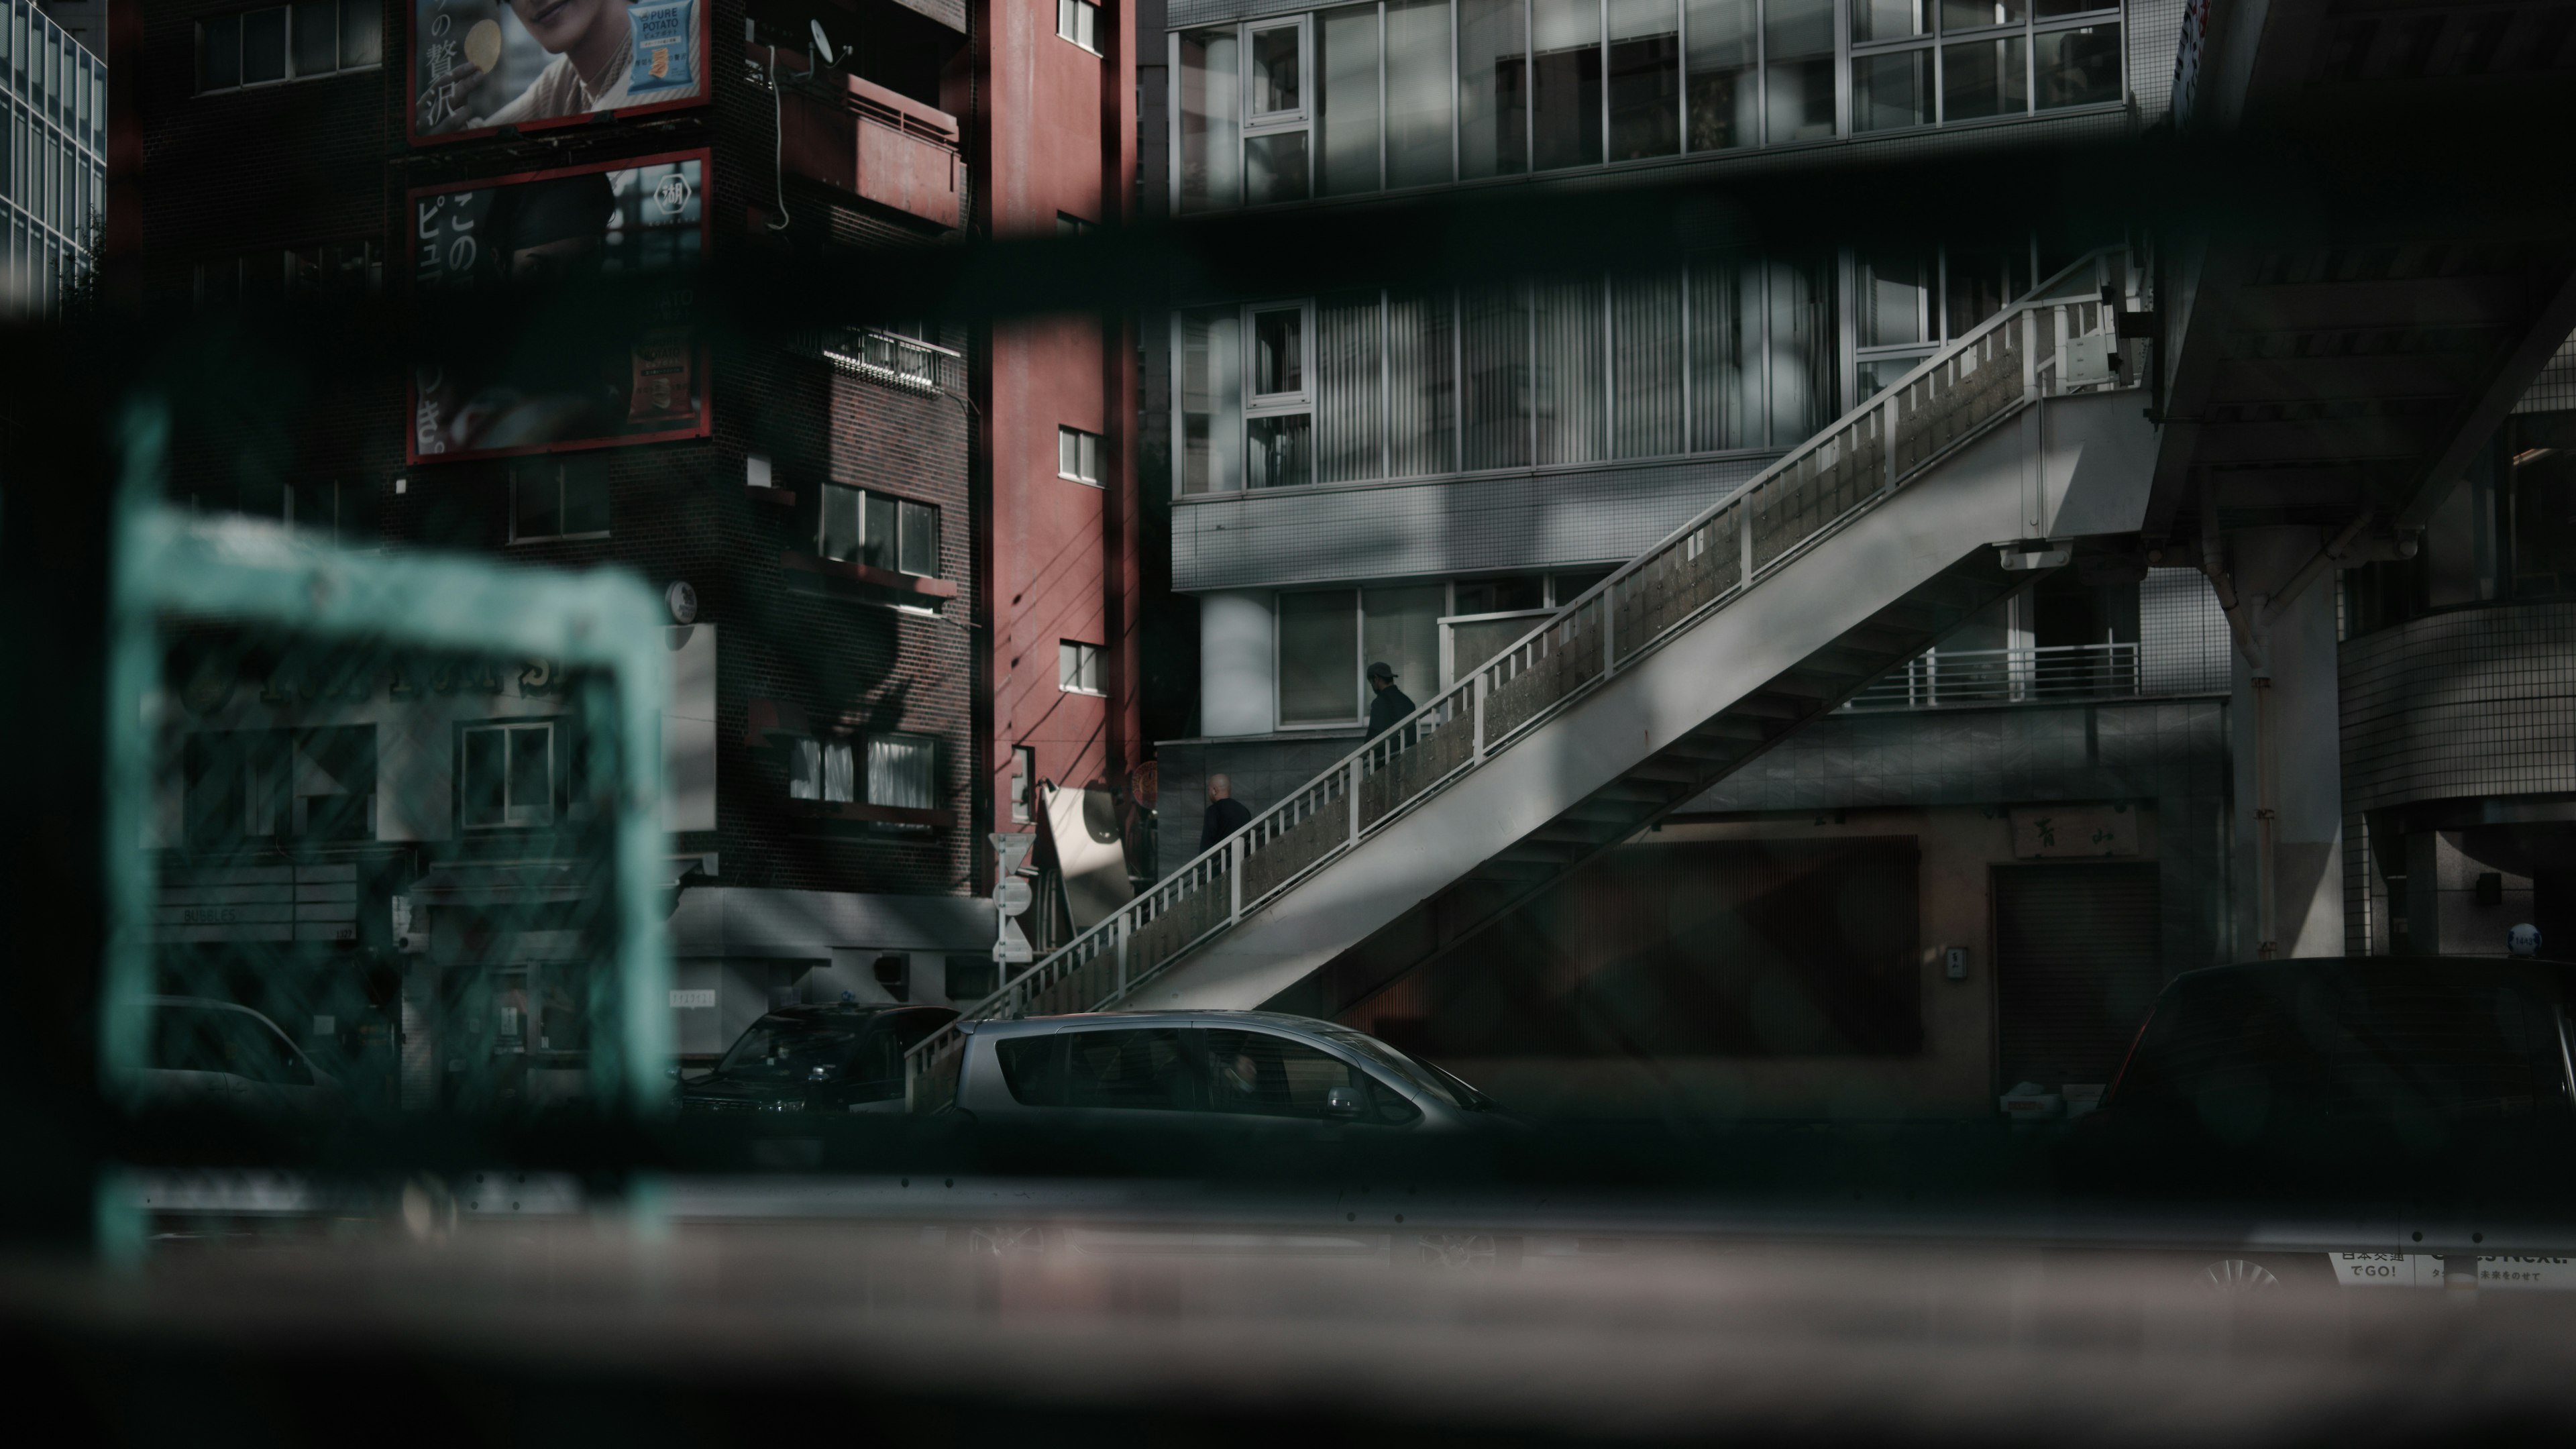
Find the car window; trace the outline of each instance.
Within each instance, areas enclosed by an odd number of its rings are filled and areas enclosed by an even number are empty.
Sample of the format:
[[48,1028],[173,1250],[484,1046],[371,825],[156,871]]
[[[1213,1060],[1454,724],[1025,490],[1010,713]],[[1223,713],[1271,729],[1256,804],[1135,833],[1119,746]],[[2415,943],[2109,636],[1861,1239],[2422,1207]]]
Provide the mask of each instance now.
[[219,1069],[261,1085],[306,1086],[313,1084],[310,1069],[301,1056],[277,1030],[259,1018],[242,1011],[203,1010],[222,1052],[223,1064]]
[[1192,1111],[1205,1109],[1205,1081],[1187,1040],[1191,1033],[1175,1028],[1078,1030],[996,1042],[996,1053],[1006,1084],[1016,1101],[1033,1106]]
[[1335,1088],[1352,1088],[1362,1093],[1365,1120],[1399,1123],[1421,1115],[1402,1095],[1339,1058],[1309,1044],[1256,1030],[1206,1030],[1211,1107],[1220,1112],[1325,1119],[1330,1092]]
[[213,1018],[222,1014],[198,1007],[164,1005],[152,1009],[149,1065],[155,1069],[219,1072],[228,1071],[224,1037]]
[[763,1017],[744,1033],[722,1060],[718,1069],[727,1075],[758,1080],[807,1080],[817,1067],[835,1071],[850,1067],[859,1050],[865,1022],[828,1017],[781,1016]]
[[901,1076],[900,1051],[895,1033],[892,1029],[880,1029],[869,1034],[861,1048],[852,1075],[859,1080],[873,1082],[890,1080]]

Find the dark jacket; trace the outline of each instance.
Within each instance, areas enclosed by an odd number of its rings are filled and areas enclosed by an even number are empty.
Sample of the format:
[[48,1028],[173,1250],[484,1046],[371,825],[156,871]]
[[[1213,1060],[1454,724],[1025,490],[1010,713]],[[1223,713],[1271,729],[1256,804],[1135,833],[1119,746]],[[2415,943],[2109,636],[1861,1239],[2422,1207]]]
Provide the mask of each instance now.
[[1415,711],[1418,706],[1398,687],[1390,684],[1386,689],[1375,691],[1370,706],[1367,723],[1367,734],[1370,739],[1375,738]]
[[1250,821],[1250,811],[1240,801],[1230,797],[1211,802],[1206,808],[1199,848],[1204,851],[1213,847]]

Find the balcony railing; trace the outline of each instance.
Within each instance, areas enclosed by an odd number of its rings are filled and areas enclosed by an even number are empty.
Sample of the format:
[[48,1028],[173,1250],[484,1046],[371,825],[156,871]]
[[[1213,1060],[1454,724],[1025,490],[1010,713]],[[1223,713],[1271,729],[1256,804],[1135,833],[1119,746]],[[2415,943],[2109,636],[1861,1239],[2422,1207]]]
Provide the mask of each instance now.
[[1851,712],[1875,712],[2089,701],[2225,691],[2229,686],[2229,660],[2223,652],[2198,648],[2142,648],[2138,643],[2103,643],[2060,647],[1980,650],[1928,650],[1869,685],[1844,706]]

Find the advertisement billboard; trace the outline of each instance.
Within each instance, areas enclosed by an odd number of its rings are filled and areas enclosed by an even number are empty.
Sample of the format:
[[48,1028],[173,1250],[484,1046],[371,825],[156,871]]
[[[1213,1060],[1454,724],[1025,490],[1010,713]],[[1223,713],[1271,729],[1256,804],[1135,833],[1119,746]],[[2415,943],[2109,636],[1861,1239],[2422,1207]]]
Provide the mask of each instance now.
[[707,435],[710,421],[706,347],[693,322],[695,271],[709,244],[704,190],[712,154],[701,150],[411,191],[413,291],[422,318],[408,453],[412,463],[619,445]]
[[709,0],[411,0],[412,105],[408,124],[414,145],[491,134],[505,126],[525,130],[586,120],[606,111],[624,115],[704,103],[708,96]]

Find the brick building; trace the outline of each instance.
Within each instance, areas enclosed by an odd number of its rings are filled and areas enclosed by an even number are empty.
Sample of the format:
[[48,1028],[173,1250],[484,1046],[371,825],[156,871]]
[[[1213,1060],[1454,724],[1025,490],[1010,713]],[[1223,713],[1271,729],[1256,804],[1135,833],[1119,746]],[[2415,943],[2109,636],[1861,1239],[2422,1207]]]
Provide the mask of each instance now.
[[[1133,129],[1114,26],[1067,41],[1004,24],[970,48],[965,7],[933,0],[580,0],[535,15],[472,0],[270,6],[142,0],[111,25],[132,82],[117,97],[117,256],[148,315],[191,317],[151,365],[177,385],[173,492],[205,513],[255,516],[356,549],[461,548],[517,564],[630,570],[667,598],[673,683],[664,718],[677,1040],[683,1058],[720,1052],[762,1011],[793,1000],[973,999],[993,984],[986,821],[1009,822],[1007,740],[1045,739],[1053,778],[1089,784],[1126,768],[1134,740],[1099,690],[1038,728],[1013,693],[1054,688],[1057,638],[1100,648],[1087,679],[1117,679],[1118,557],[1131,345],[1090,325],[1044,326],[1028,342],[925,318],[830,318],[778,298],[794,327],[731,328],[692,281],[761,255],[933,243],[1061,215],[1093,221],[1127,192]],[[545,896],[535,880],[578,748],[561,701],[525,679],[378,679],[326,697],[272,672],[210,689],[189,729],[239,742],[174,777],[162,840],[164,892],[280,892],[276,908],[165,930],[168,951],[262,960],[279,1021],[317,1056],[420,1105],[485,1044],[525,1060],[524,1091],[540,1100],[548,1047],[524,1008],[594,943],[494,945],[466,904]],[[307,345],[300,311],[392,320],[340,356]],[[1090,435],[1103,487],[1055,477],[1059,427]],[[322,833],[298,792],[310,783],[374,803]],[[401,1059],[340,1037],[368,1012],[400,1021]],[[1097,164],[1059,185],[1066,135],[1089,127]],[[1023,619],[1024,580],[1044,573],[1046,613]],[[1048,146],[986,139],[998,115]]]

